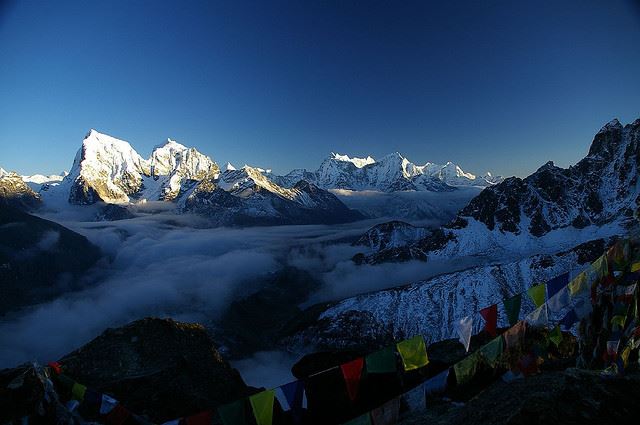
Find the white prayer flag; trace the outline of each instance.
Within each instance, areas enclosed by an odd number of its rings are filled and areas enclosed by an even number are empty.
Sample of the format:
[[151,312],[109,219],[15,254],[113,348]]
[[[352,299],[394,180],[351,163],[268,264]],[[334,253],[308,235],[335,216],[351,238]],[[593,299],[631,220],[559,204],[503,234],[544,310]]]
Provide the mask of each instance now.
[[462,343],[468,353],[469,350],[470,342],[472,334],[473,318],[469,316],[455,322],[454,324],[456,333],[458,334],[460,342]]

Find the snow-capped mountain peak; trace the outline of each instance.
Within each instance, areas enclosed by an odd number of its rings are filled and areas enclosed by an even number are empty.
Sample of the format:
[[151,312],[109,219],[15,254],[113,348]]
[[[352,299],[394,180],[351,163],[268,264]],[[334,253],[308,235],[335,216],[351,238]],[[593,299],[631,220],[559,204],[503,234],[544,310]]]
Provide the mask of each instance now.
[[234,167],[230,162],[227,162],[225,165],[224,170],[227,171],[235,171],[236,169],[235,165]]
[[367,165],[375,163],[375,159],[370,156],[365,157],[367,158],[350,157],[347,155],[343,155],[332,151],[329,158],[338,161],[346,162],[350,162],[358,168],[361,168]]
[[0,166],[0,177],[7,175],[8,175],[8,172],[2,168]]

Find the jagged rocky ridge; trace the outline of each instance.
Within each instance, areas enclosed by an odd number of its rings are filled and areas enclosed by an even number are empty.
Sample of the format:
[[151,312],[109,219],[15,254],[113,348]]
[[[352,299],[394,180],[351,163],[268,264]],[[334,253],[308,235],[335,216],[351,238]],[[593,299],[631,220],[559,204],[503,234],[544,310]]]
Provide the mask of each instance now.
[[273,180],[286,187],[290,187],[301,180],[305,180],[325,189],[370,190],[386,192],[403,191],[423,191],[444,192],[454,190],[456,186],[489,186],[501,181],[502,177],[495,177],[488,173],[483,176],[478,176],[465,172],[457,165],[450,162],[444,165],[433,164],[428,162],[422,166],[414,164],[397,152],[384,157],[377,161],[371,157],[363,158],[354,158],[344,155],[333,153],[321,163],[320,167],[314,172],[303,169],[296,169],[284,176],[269,175]]
[[9,173],[2,169],[0,169],[0,206],[9,206],[28,211],[35,210],[41,206],[41,197],[28,186],[18,174],[14,173]]
[[[264,176],[263,170],[246,166],[239,170],[229,166],[223,173],[213,160],[192,148],[188,148],[170,139],[163,144],[155,147],[149,159],[143,159],[127,142],[91,130],[85,138],[69,174],[55,190],[68,191],[69,202],[73,204],[93,204],[99,202],[110,204],[122,204],[145,201],[160,201],[175,202],[178,212],[192,212],[205,215],[216,225],[262,225],[285,224],[339,223],[362,219],[361,214],[348,208],[334,195],[307,182],[302,181],[290,188],[282,188]],[[99,214],[100,219],[109,219],[113,214]],[[119,214],[119,219],[127,216]]]
[[377,251],[404,246],[411,242],[423,239],[429,233],[428,229],[422,227],[418,227],[402,221],[392,221],[379,224],[370,229],[356,241],[352,244],[355,246],[363,246],[373,251]]
[[366,261],[371,263],[484,255],[505,251],[525,253],[553,246],[568,248],[597,236],[609,236],[621,233],[637,222],[633,217],[639,201],[638,168],[640,164],[640,119],[624,126],[615,118],[596,134],[586,157],[566,170],[549,162],[524,179],[512,177],[485,189],[460,211],[452,222],[419,241],[377,252],[367,257]]

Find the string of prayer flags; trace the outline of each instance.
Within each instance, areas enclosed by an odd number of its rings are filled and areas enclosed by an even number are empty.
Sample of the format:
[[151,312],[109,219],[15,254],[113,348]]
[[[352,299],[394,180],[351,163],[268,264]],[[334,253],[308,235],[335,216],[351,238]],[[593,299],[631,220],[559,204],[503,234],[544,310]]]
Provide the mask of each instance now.
[[346,425],[372,425],[371,420],[370,413],[366,412],[368,413],[366,413],[351,420],[343,424]]
[[109,396],[105,394],[102,394],[100,407],[99,412],[102,415],[106,415],[110,413],[115,408],[118,403],[118,401]]
[[607,344],[607,355],[609,360],[613,361],[616,359],[620,342],[620,340],[615,340],[613,341],[608,341]]
[[383,373],[391,373],[396,372],[397,368],[396,358],[395,353],[392,347],[388,347],[365,356],[367,374],[368,373],[380,374]]
[[546,285],[547,291],[547,299],[549,299],[557,293],[568,285],[569,281],[569,272],[566,272],[548,281]]
[[539,308],[545,301],[545,284],[541,284],[530,287],[527,291],[527,294],[531,299],[536,307]]
[[454,324],[454,328],[459,337],[459,340],[465,348],[465,351],[468,352],[469,350],[472,333],[473,321],[473,317],[469,316],[462,319],[457,320]]
[[576,276],[569,284],[568,287],[570,295],[574,297],[579,294],[588,289],[587,283],[589,274],[585,271]]
[[565,330],[569,330],[578,320],[578,317],[576,313],[575,309],[572,309],[560,320],[559,325],[561,325]]
[[518,346],[521,342],[524,337],[526,328],[526,322],[522,321],[510,328],[502,334],[507,348],[509,349]]
[[520,293],[510,298],[504,300],[503,305],[504,303],[504,308],[506,312],[509,324],[511,326],[515,325],[518,321],[521,308],[521,304],[522,298]]
[[246,417],[244,399],[241,399],[231,403],[218,407],[217,412],[224,425],[247,425],[248,421]]
[[447,369],[442,372],[438,374],[427,380],[424,384],[424,389],[426,395],[436,394],[444,392],[446,390],[450,369]]
[[569,292],[567,287],[564,287],[559,290],[552,296],[547,301],[548,308],[551,312],[556,313],[561,311],[570,304]]
[[526,323],[533,327],[539,328],[544,327],[548,324],[548,311],[547,304],[545,303],[527,315],[525,318]]
[[419,335],[407,340],[397,343],[397,349],[403,361],[405,371],[411,371],[426,366],[429,361],[427,355],[425,342],[422,336]]
[[272,425],[273,417],[273,408],[275,396],[275,390],[266,390],[248,397],[249,399],[257,425]]
[[549,335],[549,340],[552,342],[558,347],[562,341],[563,336],[559,326],[555,326]]
[[498,336],[484,346],[480,348],[479,353],[486,361],[491,367],[495,367],[497,362],[504,350],[504,344],[502,336]]
[[456,381],[458,385],[462,385],[468,382],[475,376],[477,368],[479,358],[477,352],[470,355],[458,362],[454,366],[454,370],[456,377]]
[[302,412],[303,405],[304,391],[304,386],[302,381],[299,380],[289,383],[280,387],[281,392],[283,393],[290,410],[295,418],[299,418]]
[[351,401],[355,400],[357,396],[360,381],[364,364],[364,360],[362,357],[354,360],[341,365],[340,367],[344,378],[348,395]]
[[497,305],[495,304],[480,310],[480,314],[485,321],[485,330],[492,336],[496,336],[497,322]]
[[371,411],[371,418],[374,425],[396,425],[399,419],[400,399],[397,397],[377,408]]

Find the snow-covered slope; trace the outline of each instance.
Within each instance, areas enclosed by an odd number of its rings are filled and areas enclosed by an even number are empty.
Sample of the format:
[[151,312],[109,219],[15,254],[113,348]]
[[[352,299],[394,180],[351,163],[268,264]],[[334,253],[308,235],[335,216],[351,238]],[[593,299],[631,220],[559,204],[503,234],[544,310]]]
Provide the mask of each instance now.
[[8,174],[8,172],[7,171],[0,167],[0,177],[1,177]]
[[296,169],[284,176],[269,176],[281,186],[291,186],[301,180],[305,180],[325,189],[370,190],[387,192],[400,191],[431,191],[436,192],[451,191],[457,186],[476,186],[485,187],[501,181],[500,177],[493,178],[490,173],[481,177],[465,172],[458,166],[450,162],[444,165],[440,165],[429,163],[419,166],[411,162],[396,151],[376,161],[370,156],[363,158],[354,158],[344,155],[333,153],[321,163],[320,167],[314,173],[303,169]]
[[[311,310],[321,308],[321,312],[315,321],[307,322],[305,328],[286,339],[285,343],[299,349],[336,349],[379,348],[370,346],[385,340],[389,343],[418,334],[423,334],[430,343],[454,337],[454,321],[470,315],[474,318],[474,330],[479,333],[484,323],[477,313],[481,308],[498,303],[499,326],[507,326],[507,316],[503,309],[502,301],[535,285],[567,272],[573,277],[585,268],[603,252],[608,242],[601,239],[586,243],[568,251],[549,254],[538,254],[518,260],[473,267],[466,270],[442,275],[405,286],[355,296],[328,306],[318,306]],[[534,309],[532,302],[525,296],[522,300],[521,318]],[[360,329],[357,339],[353,335],[353,329]]]
[[266,178],[260,169],[245,166],[239,170],[226,170],[217,178],[207,178],[186,189],[178,201],[183,211],[205,215],[218,224],[233,225],[257,225],[329,223],[347,222],[363,218],[361,214],[348,208],[336,197],[330,193],[304,181],[300,182],[291,188],[283,188]]
[[553,245],[573,246],[589,239],[620,234],[636,222],[634,215],[640,201],[640,186],[638,180],[638,166],[640,162],[640,119],[623,127],[617,119],[605,125],[595,136],[587,156],[575,165],[566,169],[560,168],[549,162],[525,179],[513,177],[484,190],[459,212],[457,218],[437,232],[418,242],[386,252],[380,252],[369,258],[371,262],[396,261],[400,259],[470,256],[502,251],[528,253]]
[[427,229],[423,227],[417,227],[405,222],[399,221],[392,221],[377,225],[371,228],[354,243],[355,246],[363,246],[373,251],[379,251],[385,249],[400,247],[423,238],[429,233]]

